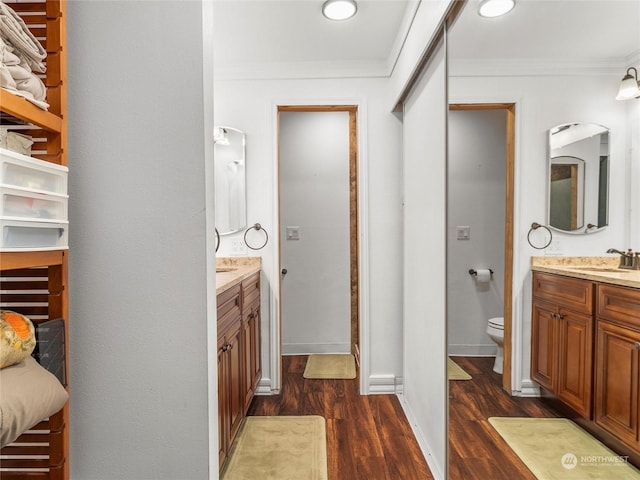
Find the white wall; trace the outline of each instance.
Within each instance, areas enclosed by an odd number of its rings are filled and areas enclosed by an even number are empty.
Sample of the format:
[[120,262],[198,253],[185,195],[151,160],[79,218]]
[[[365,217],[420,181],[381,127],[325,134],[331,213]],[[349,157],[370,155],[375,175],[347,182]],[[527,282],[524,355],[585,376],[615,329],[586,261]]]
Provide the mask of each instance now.
[[[627,152],[627,115],[624,103],[615,100],[619,77],[601,75],[569,77],[565,76],[457,76],[456,66],[452,64],[449,82],[450,103],[473,103],[516,102],[515,184],[514,261],[514,289],[513,346],[514,352],[513,389],[526,391],[533,385],[530,380],[530,344],[531,292],[530,257],[545,254],[583,256],[605,255],[606,249],[612,247],[625,247],[628,242],[628,200],[633,190],[626,180],[629,170]],[[577,235],[554,232],[554,243],[546,251],[532,249],[525,240],[532,222],[546,224],[547,207],[548,131],[553,126],[577,121],[600,124],[611,128],[610,143],[611,160],[610,167],[609,227],[593,234]]]
[[[456,110],[448,113],[447,259],[447,326],[448,354],[453,355],[495,355],[496,347],[486,333],[488,318],[503,316],[504,294],[504,259],[506,176],[506,110]],[[490,268],[494,273],[489,283],[480,283],[467,272],[471,269]],[[457,239],[457,226],[470,226],[470,238],[466,241]]]
[[205,193],[202,6],[201,2],[144,1],[68,2],[68,92],[70,224],[70,448],[71,478],[85,480],[206,479],[209,465],[205,215]]
[[627,179],[629,189],[631,193],[628,204],[624,207],[628,214],[628,246],[636,251],[640,251],[640,101],[634,99],[629,101],[624,102],[627,112],[627,163],[629,171],[629,175]]
[[[370,372],[362,371],[366,383],[365,394],[370,391],[393,392],[402,372],[402,327],[401,244],[402,240],[401,181],[401,123],[397,116],[390,114],[387,101],[388,79],[326,79],[321,80],[227,80],[215,82],[215,122],[240,128],[247,133],[247,151],[248,223],[260,222],[269,231],[271,241],[264,249],[250,254],[262,256],[263,265],[263,377],[268,385],[275,373],[271,371],[269,363],[275,344],[270,332],[277,307],[279,276],[276,216],[276,179],[277,141],[276,106],[291,104],[358,104],[358,115],[361,194],[361,229],[365,223],[368,231],[361,231],[369,259],[361,262],[362,281],[368,290],[368,303],[362,306],[361,318],[369,318],[367,331],[362,332],[363,344],[368,344],[370,352]],[[232,254],[233,236],[222,238],[219,256]]]
[[[280,229],[282,266],[288,270],[281,283],[281,300],[282,354],[350,353],[351,324],[350,197],[349,112],[284,112],[279,113]],[[293,240],[288,237],[285,229],[295,227],[299,236]]]
[[402,398],[404,408],[425,454],[435,478],[445,478],[447,469],[447,401],[446,350],[446,300],[447,296],[446,277],[446,183],[447,143],[446,67],[445,48],[440,46],[425,73],[404,105],[404,154],[403,158],[404,178],[404,258],[403,298],[404,320],[404,392]]

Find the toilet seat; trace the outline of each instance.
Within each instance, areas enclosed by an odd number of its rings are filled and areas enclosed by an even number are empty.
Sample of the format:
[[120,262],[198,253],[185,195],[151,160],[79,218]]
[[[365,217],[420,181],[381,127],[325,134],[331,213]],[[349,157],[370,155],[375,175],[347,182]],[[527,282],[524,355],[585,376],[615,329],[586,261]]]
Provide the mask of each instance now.
[[496,317],[489,319],[488,324],[491,327],[496,328],[494,329],[504,330],[504,317]]

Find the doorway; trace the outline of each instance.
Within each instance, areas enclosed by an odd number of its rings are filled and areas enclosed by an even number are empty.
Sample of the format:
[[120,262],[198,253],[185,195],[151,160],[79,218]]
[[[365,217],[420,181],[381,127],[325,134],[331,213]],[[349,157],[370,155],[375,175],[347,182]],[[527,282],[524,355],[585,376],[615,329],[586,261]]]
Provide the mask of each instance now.
[[[515,150],[515,103],[488,103],[486,104],[453,104],[449,106],[450,111],[502,111],[506,115],[504,137],[504,151],[505,155],[504,172],[504,215],[503,246],[504,250],[503,259],[503,282],[502,286],[503,296],[502,304],[504,321],[504,340],[503,346],[504,352],[502,382],[503,389],[510,394],[512,393],[512,312],[513,295],[512,291],[513,277],[513,239],[514,207],[514,172]],[[482,202],[482,198],[477,200]]]
[[357,105],[352,105],[278,106],[278,207],[280,275],[279,306],[281,355],[320,353],[352,353],[359,365],[359,277],[358,170]]

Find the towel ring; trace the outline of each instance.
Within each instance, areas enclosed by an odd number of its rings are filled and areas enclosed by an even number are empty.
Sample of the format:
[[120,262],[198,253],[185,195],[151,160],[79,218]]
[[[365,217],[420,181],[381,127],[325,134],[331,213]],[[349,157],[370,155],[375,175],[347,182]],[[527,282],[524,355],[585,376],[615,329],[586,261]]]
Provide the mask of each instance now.
[[[527,240],[529,244],[529,245],[535,249],[541,250],[546,248],[551,244],[552,240],[552,233],[550,229],[546,226],[540,224],[536,222],[533,222],[527,236]],[[536,230],[541,227],[545,229],[546,229],[549,234],[549,240],[544,246],[540,247],[536,246],[531,242],[531,238],[530,237],[532,232]]]
[[[258,222],[251,227],[246,230],[244,234],[244,241],[248,248],[252,249],[253,250],[259,250],[263,248],[267,243],[269,238],[267,232]],[[248,232],[253,229],[257,230],[255,231],[260,231],[264,232],[265,238],[264,242],[261,246],[257,247],[254,247],[249,244],[247,240],[247,236]]]

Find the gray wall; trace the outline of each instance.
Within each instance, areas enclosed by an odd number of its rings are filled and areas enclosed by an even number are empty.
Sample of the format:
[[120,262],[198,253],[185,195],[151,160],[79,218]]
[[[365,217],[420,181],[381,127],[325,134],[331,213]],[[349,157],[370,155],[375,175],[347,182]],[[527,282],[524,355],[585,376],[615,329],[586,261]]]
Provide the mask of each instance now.
[[[447,316],[448,354],[453,355],[494,355],[496,350],[495,343],[486,334],[488,318],[503,316],[504,294],[504,260],[506,173],[506,110],[449,111],[448,118],[447,261]],[[490,268],[495,272],[489,283],[479,283],[467,272],[471,269]],[[470,240],[457,240],[457,226],[470,226]]]
[[205,207],[202,6],[200,2],[133,1],[68,2],[68,53],[70,208],[70,382],[71,478],[84,480],[97,479],[202,479],[208,476]]
[[[279,112],[280,191],[280,219],[281,263],[289,271],[282,281],[281,296],[282,354],[335,353],[350,353],[350,205],[349,154],[349,112]],[[285,231],[288,226],[299,226],[299,240],[289,240]]]

